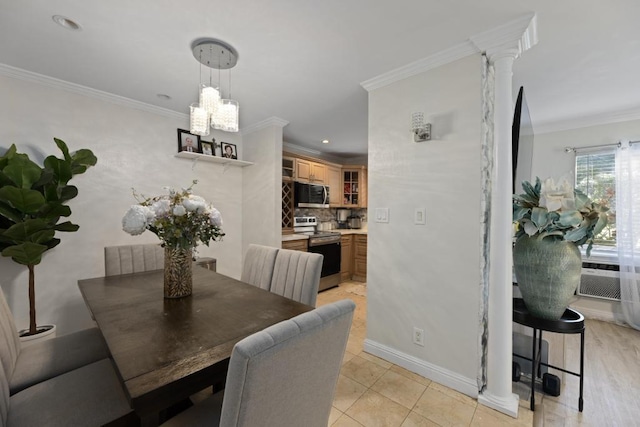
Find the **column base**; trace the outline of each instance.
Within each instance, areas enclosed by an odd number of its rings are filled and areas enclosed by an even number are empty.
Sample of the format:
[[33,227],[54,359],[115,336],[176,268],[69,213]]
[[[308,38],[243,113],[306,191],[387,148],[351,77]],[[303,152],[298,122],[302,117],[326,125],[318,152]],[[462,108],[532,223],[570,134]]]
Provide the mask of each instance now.
[[494,395],[487,391],[486,391],[478,396],[478,403],[508,415],[514,418],[518,418],[519,399],[518,395],[513,393],[505,398]]

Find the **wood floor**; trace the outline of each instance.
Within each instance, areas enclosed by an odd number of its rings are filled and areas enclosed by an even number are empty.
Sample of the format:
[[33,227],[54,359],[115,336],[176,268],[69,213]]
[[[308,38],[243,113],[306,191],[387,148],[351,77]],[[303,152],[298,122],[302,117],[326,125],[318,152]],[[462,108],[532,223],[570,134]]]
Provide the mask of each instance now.
[[[536,412],[541,410],[544,426],[550,427],[591,426],[597,427],[610,426],[615,427],[640,426],[640,331],[605,322],[586,319],[585,351],[584,408],[582,414],[578,410],[579,378],[566,374],[562,375],[562,393],[559,397],[542,396],[542,407],[536,406]],[[580,341],[579,335],[566,335],[564,352],[565,366],[572,371],[579,372]]]

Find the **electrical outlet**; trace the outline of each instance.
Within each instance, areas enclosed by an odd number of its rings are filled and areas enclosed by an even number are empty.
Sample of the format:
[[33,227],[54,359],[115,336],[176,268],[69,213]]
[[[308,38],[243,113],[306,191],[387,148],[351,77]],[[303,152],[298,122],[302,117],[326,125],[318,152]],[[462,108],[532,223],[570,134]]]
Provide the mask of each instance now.
[[414,223],[417,225],[426,225],[426,208],[416,208],[414,214]]
[[413,343],[420,346],[424,346],[424,330],[416,327],[414,327],[413,330]]
[[375,222],[380,223],[388,223],[389,221],[389,208],[376,208],[375,211]]

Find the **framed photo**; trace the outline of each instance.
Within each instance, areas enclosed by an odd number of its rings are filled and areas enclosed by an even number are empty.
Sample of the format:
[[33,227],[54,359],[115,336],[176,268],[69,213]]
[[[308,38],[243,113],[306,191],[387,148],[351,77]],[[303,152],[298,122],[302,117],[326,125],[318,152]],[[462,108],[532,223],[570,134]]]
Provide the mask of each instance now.
[[184,151],[197,153],[199,151],[200,141],[200,136],[192,134],[189,131],[181,129],[178,129],[178,152]]
[[224,142],[221,142],[222,157],[226,158],[237,159],[237,148],[235,144],[228,143]]
[[210,142],[206,141],[200,141],[199,152],[205,155],[215,156],[215,138],[214,140]]

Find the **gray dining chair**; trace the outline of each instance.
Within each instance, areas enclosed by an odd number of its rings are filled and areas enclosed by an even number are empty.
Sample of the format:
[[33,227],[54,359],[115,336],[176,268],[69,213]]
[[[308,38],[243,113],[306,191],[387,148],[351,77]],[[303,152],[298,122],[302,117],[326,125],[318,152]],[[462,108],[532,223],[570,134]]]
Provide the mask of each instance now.
[[225,390],[209,397],[166,422],[164,427],[191,426],[251,427],[258,426],[288,426],[327,427],[336,386],[353,316],[355,305],[352,300],[341,300],[279,323],[245,338],[235,345],[230,359]]
[[242,282],[248,283],[265,290],[270,290],[271,282],[278,248],[271,247],[254,244],[250,244],[246,253],[244,259],[241,277]]
[[101,333],[98,328],[90,328],[44,341],[22,348],[13,317],[2,291],[0,291],[0,360],[7,374],[7,378],[10,395],[15,394],[29,387],[73,370],[93,363],[108,358],[109,353]]
[[306,252],[284,249],[280,249],[277,254],[270,287],[270,291],[296,301],[315,307],[317,298],[323,260],[324,256],[317,253]]
[[158,244],[139,244],[137,245],[132,245],[112,246],[104,248],[105,266],[105,276],[109,276],[133,273],[164,269],[164,249]]

